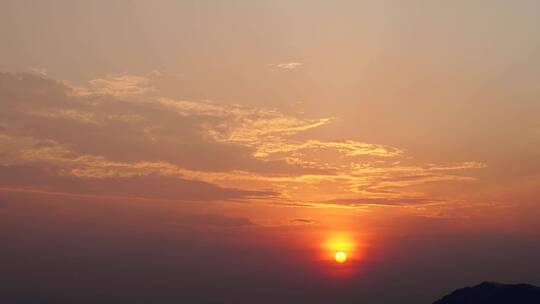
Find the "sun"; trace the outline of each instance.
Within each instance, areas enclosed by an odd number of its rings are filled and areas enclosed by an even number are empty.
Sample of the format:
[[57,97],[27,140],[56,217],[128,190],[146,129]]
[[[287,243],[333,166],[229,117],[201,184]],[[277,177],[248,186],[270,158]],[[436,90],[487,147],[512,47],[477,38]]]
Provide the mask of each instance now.
[[339,263],[343,263],[347,260],[347,256],[345,252],[341,251],[337,251],[339,252],[336,252],[334,257],[335,261]]
[[321,244],[323,249],[322,253],[323,259],[328,261],[334,263],[342,264],[349,261],[354,257],[355,262],[358,257],[358,252],[355,238],[349,233],[333,233]]

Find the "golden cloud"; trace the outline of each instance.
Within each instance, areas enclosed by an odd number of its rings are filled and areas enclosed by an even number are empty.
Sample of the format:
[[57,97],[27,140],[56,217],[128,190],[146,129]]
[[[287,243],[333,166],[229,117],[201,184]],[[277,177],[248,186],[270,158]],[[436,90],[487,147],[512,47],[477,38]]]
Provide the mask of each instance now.
[[[453,164],[429,164],[417,163],[401,149],[387,145],[364,142],[348,138],[329,140],[318,138],[316,130],[333,122],[331,117],[311,118],[298,114],[286,114],[278,110],[208,101],[180,100],[162,97],[145,96],[146,92],[155,91],[148,77],[129,75],[113,76],[91,81],[89,87],[82,89],[35,76],[2,74],[0,80],[9,91],[0,93],[12,98],[0,98],[4,112],[0,114],[3,148],[0,152],[0,163],[7,166],[53,166],[58,174],[80,179],[131,179],[137,177],[160,177],[170,180],[187,180],[249,191],[277,192],[283,202],[299,202],[304,205],[351,201],[356,203],[340,205],[355,206],[365,202],[393,202],[401,198],[410,198],[405,203],[430,201],[434,198],[425,197],[419,186],[443,181],[470,182],[475,180],[469,171],[485,168],[485,164],[472,161]],[[304,140],[298,135],[309,130],[312,137]]]

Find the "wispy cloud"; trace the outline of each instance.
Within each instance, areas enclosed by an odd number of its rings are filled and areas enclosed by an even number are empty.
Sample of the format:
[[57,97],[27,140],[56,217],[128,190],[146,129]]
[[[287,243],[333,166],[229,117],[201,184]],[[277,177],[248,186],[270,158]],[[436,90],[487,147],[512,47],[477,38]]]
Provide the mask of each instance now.
[[[202,189],[210,189],[216,196],[200,196],[183,189],[169,192],[166,197],[190,197],[226,200],[252,196],[288,204],[295,203],[312,206],[415,205],[434,201],[419,187],[438,182],[471,182],[475,180],[469,171],[485,168],[485,164],[473,161],[451,164],[417,163],[402,149],[383,144],[369,143],[348,138],[329,140],[315,136],[316,130],[332,123],[332,117],[306,117],[300,114],[287,114],[278,110],[234,104],[226,104],[204,100],[179,100],[145,94],[154,90],[149,76],[121,75],[91,81],[88,87],[82,89],[41,77],[26,75],[0,74],[0,104],[3,110],[0,114],[0,163],[4,171],[30,167],[38,173],[48,172],[53,175],[35,174],[36,178],[42,177],[55,182],[53,191],[62,191],[62,182],[66,188],[84,190],[76,185],[77,181],[95,189],[104,187],[100,181],[107,180],[122,185],[161,182],[174,188],[176,183],[192,187],[191,181]],[[96,193],[115,195],[113,187]],[[124,195],[128,188],[122,188],[115,194]],[[37,182],[26,186],[35,188]],[[151,194],[134,191],[143,196]]]
[[65,83],[72,87],[75,94],[81,96],[87,96],[95,94],[115,96],[115,97],[134,96],[140,96],[155,91],[156,89],[152,84],[150,76],[156,76],[155,72],[151,72],[148,76],[132,75],[128,74],[110,75],[103,78],[99,78],[90,80],[87,86],[75,86],[67,82]]
[[430,199],[423,197],[398,197],[392,198],[386,197],[367,197],[363,198],[358,198],[340,199],[332,200],[321,202],[323,204],[345,206],[353,207],[370,205],[387,206],[403,206],[420,205],[441,203],[443,201],[434,199]]
[[288,62],[286,63],[282,63],[272,64],[269,66],[276,68],[284,70],[293,70],[298,68],[304,65],[304,63],[300,62]]
[[289,220],[290,223],[302,225],[310,225],[315,224],[315,221],[311,219],[301,218],[297,218]]
[[48,70],[44,68],[38,67],[34,67],[29,69],[34,74],[43,77],[47,77],[48,75]]

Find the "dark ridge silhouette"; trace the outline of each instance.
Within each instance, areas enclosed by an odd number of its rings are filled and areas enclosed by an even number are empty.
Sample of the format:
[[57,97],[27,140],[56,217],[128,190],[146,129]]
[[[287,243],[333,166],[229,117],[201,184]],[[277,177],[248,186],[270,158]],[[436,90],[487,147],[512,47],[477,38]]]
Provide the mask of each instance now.
[[476,286],[459,289],[432,304],[540,304],[540,288],[529,284],[505,284],[490,282],[484,282]]

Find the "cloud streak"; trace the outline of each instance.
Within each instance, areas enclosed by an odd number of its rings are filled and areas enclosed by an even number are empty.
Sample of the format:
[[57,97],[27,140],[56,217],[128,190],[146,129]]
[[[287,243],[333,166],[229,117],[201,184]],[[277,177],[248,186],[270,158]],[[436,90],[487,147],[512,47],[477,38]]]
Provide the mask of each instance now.
[[[208,101],[181,100],[147,94],[156,92],[151,76],[122,75],[93,80],[84,88],[32,75],[0,73],[0,103],[3,110],[0,114],[0,163],[2,170],[18,174],[35,170],[35,176],[43,178],[42,184],[30,176],[26,186],[21,178],[17,185],[4,178],[1,186],[44,189],[48,191],[92,193],[102,195],[127,195],[130,188],[135,196],[185,200],[230,200],[254,197],[287,203],[316,204],[357,206],[362,205],[410,205],[429,200],[417,187],[434,182],[470,182],[476,180],[466,172],[484,168],[485,164],[472,161],[454,164],[415,164],[402,149],[382,144],[369,143],[348,138],[328,140],[316,136],[318,130],[332,123],[332,117],[313,118],[284,113],[277,110]],[[143,192],[139,187],[154,189],[161,184],[164,188],[161,194],[157,191]],[[105,181],[111,183],[116,188],[103,186]],[[313,137],[304,139],[307,130]],[[399,201],[397,197],[415,197]],[[207,196],[196,191],[207,191]]]
[[304,65],[304,63],[300,62],[285,62],[287,63],[282,63],[272,64],[269,66],[284,70],[293,70],[298,68]]

